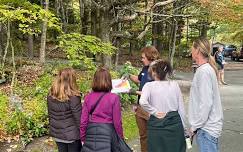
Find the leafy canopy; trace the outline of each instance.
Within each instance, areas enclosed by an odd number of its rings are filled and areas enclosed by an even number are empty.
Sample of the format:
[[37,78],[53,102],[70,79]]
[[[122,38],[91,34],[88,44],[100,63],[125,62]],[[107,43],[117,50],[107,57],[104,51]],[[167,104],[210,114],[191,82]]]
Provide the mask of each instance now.
[[98,38],[94,36],[88,35],[82,35],[78,33],[73,33],[69,34],[65,34],[60,37],[59,38],[59,46],[64,49],[67,55],[67,58],[70,59],[71,65],[72,66],[82,66],[86,68],[93,69],[95,68],[94,62],[92,57],[88,57],[91,55],[95,55],[99,53],[107,55],[112,55],[116,49],[111,43],[107,43],[103,42]]

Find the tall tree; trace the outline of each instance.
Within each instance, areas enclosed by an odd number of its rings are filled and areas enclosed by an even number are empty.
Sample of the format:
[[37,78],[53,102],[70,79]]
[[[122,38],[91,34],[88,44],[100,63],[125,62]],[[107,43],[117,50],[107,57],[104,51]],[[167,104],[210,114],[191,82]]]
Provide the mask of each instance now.
[[28,34],[28,56],[29,58],[33,58],[34,56],[34,45],[33,38],[33,34]]
[[[43,63],[41,64],[45,63],[45,59],[46,43],[47,27],[47,21],[48,23],[47,19],[48,20],[47,16],[46,16],[43,21],[42,28],[41,42],[40,55],[39,60],[40,58],[40,63]],[[44,7],[46,12],[48,12],[49,6],[49,0],[45,0]]]

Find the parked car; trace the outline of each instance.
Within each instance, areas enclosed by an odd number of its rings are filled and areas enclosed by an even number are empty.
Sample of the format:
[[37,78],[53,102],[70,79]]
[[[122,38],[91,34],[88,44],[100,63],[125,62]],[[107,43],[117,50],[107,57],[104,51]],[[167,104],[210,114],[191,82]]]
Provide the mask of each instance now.
[[237,50],[237,47],[233,45],[228,45],[224,47],[224,55],[225,57],[230,56],[232,56],[232,52]]
[[239,51],[233,51],[232,54],[231,59],[234,60],[240,61],[238,60],[243,59],[243,46],[242,46]]

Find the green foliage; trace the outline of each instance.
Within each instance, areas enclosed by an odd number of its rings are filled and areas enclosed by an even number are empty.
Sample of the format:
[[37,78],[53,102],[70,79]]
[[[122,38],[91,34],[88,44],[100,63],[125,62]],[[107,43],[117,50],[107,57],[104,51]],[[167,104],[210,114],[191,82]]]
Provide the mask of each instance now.
[[91,84],[93,77],[95,71],[93,70],[89,70],[91,71],[84,71],[78,76],[77,83],[79,87],[81,93],[85,94],[91,90]]
[[39,137],[44,135],[47,134],[48,117],[47,110],[46,96],[47,96],[52,80],[52,75],[48,73],[44,73],[38,80],[37,79],[34,86],[30,86],[20,85],[16,87],[16,93],[17,93],[22,97],[23,101],[23,110],[15,109],[9,112],[7,117],[10,119],[3,119],[3,122],[6,123],[4,130],[6,130],[7,133],[11,135],[20,135],[22,141],[24,145],[28,143],[35,137]]
[[20,84],[17,84],[16,88],[15,86],[15,92],[23,98],[25,99],[29,99],[38,98],[40,100],[45,100],[51,85],[53,76],[52,74],[46,72],[42,75],[35,81],[35,85],[33,86],[28,86]]
[[119,71],[120,76],[124,75],[125,74],[129,74],[138,75],[139,71],[138,69],[132,66],[131,62],[126,62]]
[[123,106],[128,106],[126,105],[132,104],[137,102],[137,95],[122,94],[120,94],[121,102]]
[[[126,62],[119,71],[120,77],[123,75],[128,74],[138,75],[139,71],[139,70],[132,66],[130,62]],[[137,96],[135,95],[124,94],[120,94],[121,100],[121,101],[123,105],[126,104],[136,103],[137,101]],[[138,86],[133,82],[130,79],[129,81],[132,88],[133,89],[138,90]]]
[[42,136],[47,133],[47,126],[48,122],[47,120],[46,103],[44,104],[37,100],[33,101],[26,103],[30,105],[25,107],[26,111],[21,111],[16,109],[16,110],[11,113],[10,117],[11,118],[7,120],[6,124],[6,129],[8,133],[13,135],[17,135],[19,134],[24,145],[25,145],[30,142],[33,138],[34,137],[38,137]]
[[138,137],[138,128],[136,123],[135,116],[134,112],[130,112],[132,111],[128,109],[127,111],[122,114],[123,127],[125,139],[129,140]]
[[31,4],[31,3],[26,1],[21,4],[22,3],[10,3],[7,1],[3,2],[0,2],[0,22],[3,23],[9,22],[13,22],[17,23],[18,27],[18,28],[22,33],[37,34],[41,32],[40,26],[42,22],[46,17],[48,21],[48,27],[56,29],[60,32],[60,27],[58,18],[56,18],[54,14],[41,8],[41,7],[35,4]]
[[94,36],[86,35],[82,35],[78,33],[74,33],[70,34],[65,34],[58,38],[60,43],[59,46],[64,49],[71,64],[71,66],[79,66],[84,67],[90,69],[94,69],[95,67],[94,63],[93,62],[93,58],[88,56],[96,55],[98,53],[109,55],[113,54],[116,49],[112,44],[103,42],[98,38]]
[[53,76],[47,73],[43,75],[36,81],[36,86],[34,96],[43,100],[45,100],[47,95],[48,95],[48,93],[52,83],[52,80]]
[[3,130],[4,129],[6,124],[5,124],[3,120],[7,120],[8,118],[8,97],[0,92],[0,119],[1,121],[0,126],[0,130]]

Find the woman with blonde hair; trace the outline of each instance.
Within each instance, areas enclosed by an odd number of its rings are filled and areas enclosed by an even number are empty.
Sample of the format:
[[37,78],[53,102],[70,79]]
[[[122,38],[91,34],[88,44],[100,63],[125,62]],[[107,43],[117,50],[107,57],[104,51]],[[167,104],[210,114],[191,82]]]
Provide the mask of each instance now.
[[79,129],[80,127],[81,101],[81,95],[76,83],[76,76],[75,71],[71,68],[66,68],[61,70],[60,70],[53,83],[47,98],[48,109],[49,121],[50,126],[49,131],[50,136],[53,137],[56,142],[59,152],[80,152],[81,148],[80,133]]
[[190,96],[188,118],[189,116],[190,132],[192,137],[196,133],[196,137],[198,146],[200,152],[218,152],[219,150],[218,144],[220,135],[222,130],[223,122],[223,112],[221,103],[220,94],[217,77],[217,70],[214,59],[211,55],[211,45],[209,41],[205,38],[199,38],[193,42],[192,49],[192,58],[195,60],[199,67],[197,69],[193,79],[190,91]]

